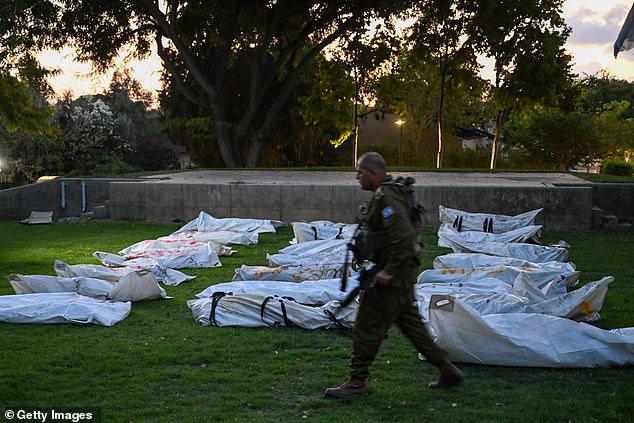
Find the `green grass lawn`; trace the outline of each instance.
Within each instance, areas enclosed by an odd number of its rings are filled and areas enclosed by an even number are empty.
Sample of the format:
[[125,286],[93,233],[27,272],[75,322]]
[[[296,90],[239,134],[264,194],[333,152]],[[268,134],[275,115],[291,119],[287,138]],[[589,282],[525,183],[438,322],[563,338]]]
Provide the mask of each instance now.
[[[420,360],[402,335],[393,330],[383,346],[369,380],[370,396],[351,401],[335,401],[324,398],[323,389],[344,382],[351,340],[338,332],[272,328],[257,329],[200,327],[195,323],[185,302],[211,284],[232,280],[233,270],[243,264],[265,264],[265,254],[286,246],[293,235],[289,228],[283,228],[276,234],[262,234],[257,246],[237,246],[238,254],[222,258],[223,268],[183,270],[198,277],[177,287],[164,287],[173,299],[134,304],[129,318],[112,327],[69,325],[21,325],[0,323],[0,407],[99,407],[103,422],[206,422],[210,421],[269,422],[303,421],[326,422],[626,422],[634,421],[634,367],[587,369],[549,369],[462,365],[468,381],[456,389],[446,392],[428,391],[425,385],[436,377],[435,369]],[[30,226],[0,220],[0,294],[13,294],[7,279],[10,274],[52,274],[55,258],[73,264],[98,262],[90,254],[97,250],[114,252],[139,241],[173,233],[177,226],[123,222],[111,223],[93,222]],[[544,242],[564,239],[572,246],[570,259],[577,264],[583,284],[609,274],[616,277],[606,296],[599,328],[634,327],[633,229],[615,231],[544,233]],[[430,231],[425,234],[427,246],[424,266],[429,267],[434,256],[449,252],[436,246],[436,235]]]

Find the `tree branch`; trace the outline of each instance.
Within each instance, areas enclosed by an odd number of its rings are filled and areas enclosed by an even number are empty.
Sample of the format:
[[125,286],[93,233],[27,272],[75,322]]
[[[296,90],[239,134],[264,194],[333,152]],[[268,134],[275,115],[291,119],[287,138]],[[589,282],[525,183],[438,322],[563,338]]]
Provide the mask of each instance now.
[[170,72],[172,81],[174,82],[181,93],[190,101],[204,108],[208,108],[209,104],[192,90],[187,85],[182,79],[175,65],[172,61],[162,43],[160,33],[156,38],[157,49],[157,53],[162,60],[165,66]]
[[217,92],[201,70],[185,45],[176,32],[175,23],[171,18],[176,15],[175,1],[172,2],[172,6],[170,12],[171,17],[168,23],[167,18],[159,9],[157,4],[150,0],[143,0],[147,6],[150,14],[155,20],[158,27],[163,36],[171,40],[178,53],[186,66],[190,70],[192,75],[197,82],[207,94],[210,102],[216,107],[218,99]]
[[[239,123],[237,132],[237,136],[245,136],[263,100],[264,95],[278,76],[281,69],[285,64],[289,64],[289,72],[287,78],[268,113],[263,126],[271,126],[280,109],[286,100],[299,75],[316,55],[327,46],[346,32],[358,24],[358,18],[368,9],[360,8],[334,31],[304,54],[297,65],[293,67],[290,59],[294,56],[302,44],[319,28],[324,27],[337,20],[339,11],[322,17],[314,21],[309,25],[305,25],[301,32],[297,35],[284,46],[279,46],[279,53],[272,70],[268,73],[268,77],[258,84],[257,78],[259,74],[252,73],[250,94],[248,107]],[[269,129],[265,129],[263,133],[268,133]],[[262,51],[266,50],[261,46]]]
[[302,57],[297,65],[292,69],[275,99],[269,108],[263,124],[260,129],[260,136],[264,137],[271,129],[279,112],[287,99],[296,82],[299,75],[308,65],[315,56],[328,45],[341,36],[357,24],[357,16],[351,16],[348,20],[343,23],[334,31],[320,42],[307,51]]

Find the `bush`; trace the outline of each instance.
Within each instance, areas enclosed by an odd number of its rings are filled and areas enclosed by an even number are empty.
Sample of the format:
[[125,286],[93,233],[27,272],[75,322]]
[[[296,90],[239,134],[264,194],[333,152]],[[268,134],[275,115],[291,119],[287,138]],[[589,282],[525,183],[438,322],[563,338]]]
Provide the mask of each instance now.
[[129,166],[137,168],[141,170],[162,170],[178,168],[179,159],[178,154],[178,147],[170,143],[165,134],[145,134],[132,142],[130,151],[125,153],[123,159]]
[[628,176],[632,176],[634,173],[634,164],[627,162],[623,160],[609,160],[602,163],[601,169],[601,173],[609,175]]
[[466,149],[467,150],[459,150],[445,154],[443,158],[443,167],[452,168],[477,169],[487,169],[489,168],[491,152],[486,150],[475,151]]
[[554,170],[555,166],[551,163],[526,151],[526,150],[521,147],[510,147],[512,148],[505,149],[498,157],[496,161],[496,169],[508,169],[528,171],[541,170]]

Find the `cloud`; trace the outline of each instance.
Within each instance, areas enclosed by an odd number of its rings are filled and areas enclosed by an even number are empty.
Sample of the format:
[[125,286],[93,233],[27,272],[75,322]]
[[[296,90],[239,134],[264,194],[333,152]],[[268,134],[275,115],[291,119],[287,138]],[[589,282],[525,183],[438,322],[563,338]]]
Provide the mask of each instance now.
[[566,17],[566,23],[572,28],[572,32],[568,40],[568,45],[612,45],[616,39],[627,14],[629,9],[626,5],[618,5],[606,11],[598,11],[583,7],[575,10],[571,15]]
[[603,60],[593,60],[580,62],[576,62],[573,67],[573,72],[582,77],[585,75],[594,75],[601,71],[606,71],[611,75],[619,79],[624,79],[630,81],[634,81],[634,52],[626,52],[623,56],[619,55],[618,59],[614,59],[613,57],[609,57]]
[[605,65],[601,63],[597,62],[592,62],[590,63],[586,63],[579,65],[575,65],[573,71],[581,77],[591,75],[595,75],[601,71],[606,69]]

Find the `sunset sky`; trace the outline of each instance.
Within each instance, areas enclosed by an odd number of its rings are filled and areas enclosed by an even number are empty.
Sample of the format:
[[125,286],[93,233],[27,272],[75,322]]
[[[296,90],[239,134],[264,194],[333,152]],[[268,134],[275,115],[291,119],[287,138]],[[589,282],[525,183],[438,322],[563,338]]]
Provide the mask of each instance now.
[[[574,70],[578,75],[594,74],[601,70],[607,70],[615,77],[634,82],[634,50],[619,53],[617,60],[613,55],[613,45],[629,10],[632,6],[632,0],[565,0],[563,10],[567,23],[572,29],[572,33],[566,45],[567,50],[573,56]],[[73,62],[71,50],[60,53],[51,53],[42,57],[42,62],[45,66],[62,68],[63,74],[51,80],[57,94],[61,95],[64,91],[71,90],[74,95],[101,93],[107,88],[112,74],[89,78],[90,65]],[[127,65],[135,71],[135,77],[141,81],[147,89],[154,91],[160,87],[160,63],[154,55],[150,60],[141,63],[133,61]],[[485,69],[482,75],[489,77]]]

